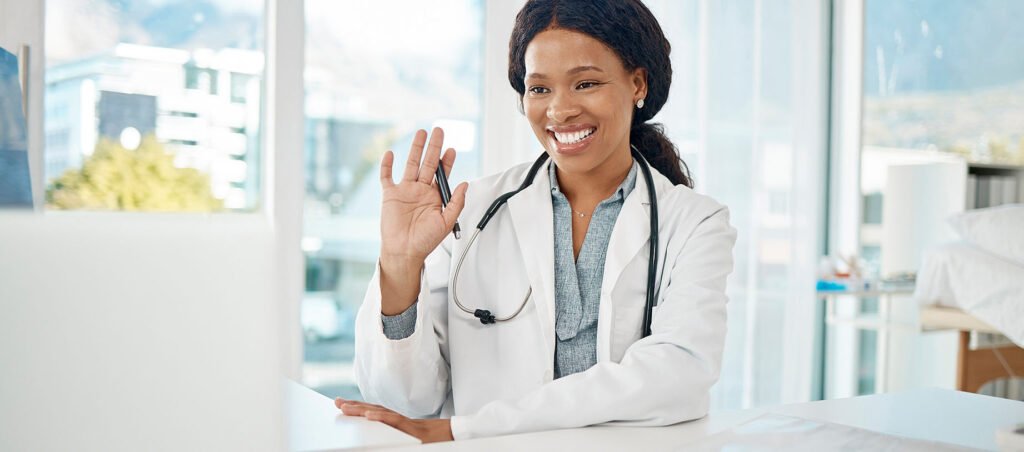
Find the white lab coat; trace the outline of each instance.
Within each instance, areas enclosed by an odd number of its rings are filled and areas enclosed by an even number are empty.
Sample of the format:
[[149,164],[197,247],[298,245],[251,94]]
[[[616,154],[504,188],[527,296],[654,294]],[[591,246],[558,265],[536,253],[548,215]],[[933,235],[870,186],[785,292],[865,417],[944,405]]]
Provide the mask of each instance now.
[[499,319],[517,310],[529,286],[533,288],[531,299],[517,318],[487,326],[454,305],[449,288],[455,265],[484,211],[496,197],[519,186],[530,165],[524,164],[469,184],[466,206],[460,217],[463,235],[459,241],[449,236],[425,261],[414,334],[402,340],[390,340],[383,334],[378,266],[357,316],[354,367],[357,384],[366,400],[383,405],[411,417],[451,416],[452,436],[460,439],[610,423],[633,426],[665,425],[703,417],[708,410],[709,390],[719,376],[726,329],[726,279],[733,267],[732,249],[736,238],[726,206],[669,180],[651,168],[659,205],[660,238],[656,301],[651,336],[640,340],[648,270],[649,206],[646,179],[639,173],[635,187],[624,202],[610,238],[600,298],[597,339],[597,363],[588,370],[553,380],[555,344],[554,240],[550,182],[546,170],[539,171],[532,185],[511,199],[488,224],[471,249],[459,277],[458,297],[469,309],[487,309]]

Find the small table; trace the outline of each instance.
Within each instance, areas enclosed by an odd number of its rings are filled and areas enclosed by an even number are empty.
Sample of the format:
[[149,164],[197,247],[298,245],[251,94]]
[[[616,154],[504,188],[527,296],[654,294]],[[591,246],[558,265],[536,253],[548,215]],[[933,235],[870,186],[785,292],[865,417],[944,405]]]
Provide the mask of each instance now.
[[[892,297],[913,295],[915,286],[911,283],[897,286],[866,289],[817,290],[816,294],[817,298],[824,301],[826,315],[825,319],[826,325],[848,325],[858,329],[877,331],[876,374],[875,393],[885,392],[888,378],[889,331],[893,329],[904,329],[914,331],[919,330],[916,325],[892,322],[891,315]],[[858,299],[871,298],[879,298],[878,320],[871,320],[856,316],[852,318],[843,318],[836,314],[835,300],[840,297],[853,297]],[[826,330],[826,343],[822,350],[827,350],[827,339],[828,335]]]

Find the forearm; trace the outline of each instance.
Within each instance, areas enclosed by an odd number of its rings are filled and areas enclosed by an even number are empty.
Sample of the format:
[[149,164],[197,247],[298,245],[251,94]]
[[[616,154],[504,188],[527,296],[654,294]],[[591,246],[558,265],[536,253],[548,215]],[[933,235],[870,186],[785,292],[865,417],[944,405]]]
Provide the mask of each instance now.
[[[444,402],[449,390],[449,372],[446,357],[446,317],[444,312],[447,290],[445,286],[430,286],[424,277],[418,280],[417,298],[411,300],[417,304],[404,314],[413,320],[413,329],[407,337],[391,339],[385,330],[382,311],[382,285],[380,279],[383,269],[378,265],[356,318],[354,369],[357,384],[366,400],[386,406],[410,417],[423,417],[436,413]],[[447,250],[439,250],[436,256],[425,260],[425,275],[439,272],[443,274],[447,264]],[[439,280],[446,280],[442,275]]]
[[456,439],[463,439],[579,427],[617,421],[639,426],[667,425],[698,418],[706,414],[708,407],[709,390],[717,378],[717,369],[685,350],[661,343],[651,355],[637,359],[624,359],[622,363],[602,362],[586,371],[552,381],[518,399],[496,401],[482,407],[479,412],[468,416],[455,416],[452,421],[452,430]]

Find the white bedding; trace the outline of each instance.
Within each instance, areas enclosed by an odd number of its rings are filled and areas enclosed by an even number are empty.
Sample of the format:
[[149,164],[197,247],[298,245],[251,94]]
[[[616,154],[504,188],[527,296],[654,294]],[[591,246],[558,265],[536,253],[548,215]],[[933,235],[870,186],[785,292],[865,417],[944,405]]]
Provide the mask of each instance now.
[[915,296],[921,304],[935,304],[958,308],[991,325],[1018,345],[1024,348],[1024,265],[998,256],[968,244],[948,244],[935,249],[927,256],[917,278]]

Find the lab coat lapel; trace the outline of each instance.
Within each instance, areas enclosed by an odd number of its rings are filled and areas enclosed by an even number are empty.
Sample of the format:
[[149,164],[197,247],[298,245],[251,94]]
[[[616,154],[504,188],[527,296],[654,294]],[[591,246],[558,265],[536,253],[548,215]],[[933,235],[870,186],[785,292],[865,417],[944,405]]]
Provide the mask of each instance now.
[[[610,296],[626,267],[649,241],[650,230],[650,204],[646,178],[643,177],[642,168],[638,173],[634,188],[624,202],[616,221],[609,241],[602,280],[598,329],[598,361],[607,361],[610,355],[611,343],[610,337],[614,306]],[[658,177],[657,170],[650,168],[657,187]],[[646,278],[646,272],[641,276]],[[637,300],[642,303],[642,299]]]
[[553,214],[551,195],[551,188],[547,169],[541,169],[535,177],[533,184],[518,194],[510,198],[507,204],[521,253],[526,266],[525,270],[533,290],[532,297],[538,311],[550,355],[554,357],[555,317]]

